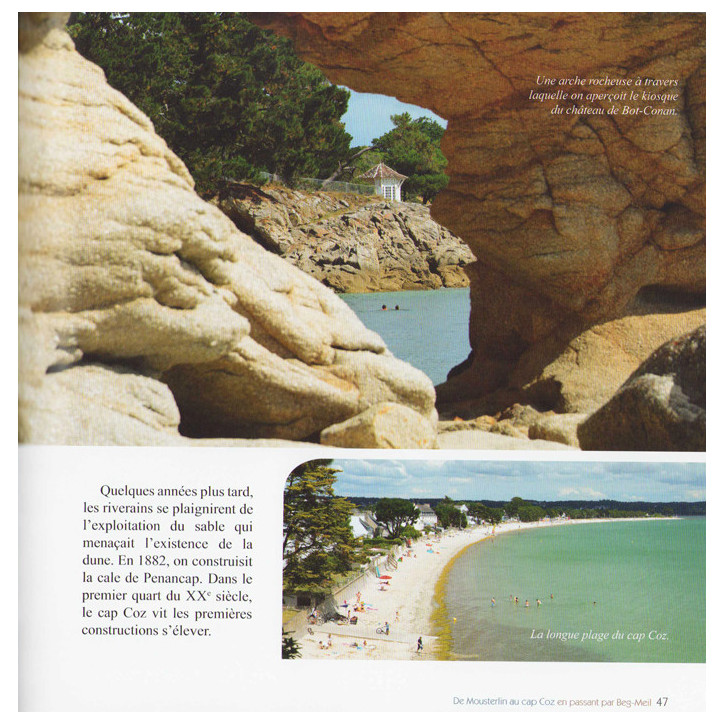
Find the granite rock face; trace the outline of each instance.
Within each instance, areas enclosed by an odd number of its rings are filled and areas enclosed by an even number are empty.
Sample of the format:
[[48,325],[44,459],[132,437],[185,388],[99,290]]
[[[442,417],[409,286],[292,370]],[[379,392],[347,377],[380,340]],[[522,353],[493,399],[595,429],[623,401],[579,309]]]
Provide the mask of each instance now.
[[371,407],[353,418],[329,427],[322,431],[320,440],[323,445],[354,448],[427,449],[436,447],[436,430],[427,420],[409,408],[392,403],[382,403]]
[[494,414],[514,401],[522,401],[541,410],[550,410],[560,413],[591,413],[610,399],[619,388],[653,351],[670,339],[680,336],[706,322],[706,310],[681,308],[677,305],[669,305],[668,312],[664,312],[664,304],[632,304],[619,319],[593,325],[577,334],[557,333],[530,347],[518,360],[509,375],[509,387],[480,401],[473,397],[463,401],[464,391],[473,383],[478,370],[472,364],[439,388],[438,406],[441,411],[451,415]]
[[[253,16],[258,23],[291,37],[299,55],[321,68],[331,81],[362,91],[387,94],[429,108],[449,121],[442,143],[451,181],[433,202],[432,217],[469,244],[478,261],[466,269],[471,279],[471,354],[464,381],[440,390],[447,399],[463,400],[511,386],[520,389],[535,381],[541,370],[531,367],[529,379],[521,375],[520,361],[533,347],[566,345],[592,327],[624,316],[641,292],[698,295],[702,307],[705,280],[705,15],[697,13],[266,13]],[[603,115],[572,113],[550,114],[553,103],[545,105],[529,99],[540,77],[669,81],[679,97],[665,106],[676,115],[648,115],[640,98],[640,113],[608,115],[605,101],[594,102]]]
[[468,286],[469,282],[463,268],[475,260],[469,248],[458,238],[430,218],[429,208],[420,204],[384,201],[377,197],[319,192],[311,193],[277,187],[258,188],[238,185],[236,193],[218,202],[219,206],[236,224],[266,248],[339,292],[393,291]]
[[578,426],[578,437],[582,449],[681,451],[706,451],[706,332],[704,326],[693,332],[668,342],[657,350],[626,382],[610,401]]
[[366,329],[332,291],[263,248],[239,230],[218,208],[199,199],[184,165],[155,133],[149,119],[107,83],[101,70],[78,55],[63,28],[64,14],[40,13],[20,17],[19,52],[19,189],[20,429],[22,442],[83,444],[180,444],[186,436],[313,438],[325,427],[354,416],[378,402],[395,402],[412,408],[434,426],[436,419],[434,388],[425,375],[392,357],[377,334]]

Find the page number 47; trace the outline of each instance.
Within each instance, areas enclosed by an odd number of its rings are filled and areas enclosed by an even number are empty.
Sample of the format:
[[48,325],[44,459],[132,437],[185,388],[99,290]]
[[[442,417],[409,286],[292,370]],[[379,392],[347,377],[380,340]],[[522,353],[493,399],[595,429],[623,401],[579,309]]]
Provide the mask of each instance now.
[[665,707],[667,705],[668,701],[668,697],[659,697],[661,698],[657,699],[656,704],[661,707]]

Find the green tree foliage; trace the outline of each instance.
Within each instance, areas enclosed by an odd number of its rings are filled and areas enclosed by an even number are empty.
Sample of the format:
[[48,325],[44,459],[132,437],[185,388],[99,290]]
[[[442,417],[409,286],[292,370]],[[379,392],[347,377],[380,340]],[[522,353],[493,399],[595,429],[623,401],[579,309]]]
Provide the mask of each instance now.
[[[374,166],[384,161],[383,154],[372,146],[372,147],[361,155],[354,159],[348,166],[349,170],[352,172],[348,179],[358,182],[355,177],[362,174]],[[351,154],[353,155],[364,150],[365,146],[358,146],[351,149]]]
[[490,515],[489,522],[494,525],[500,524],[502,520],[504,512],[503,508],[490,508]]
[[381,498],[376,503],[374,507],[374,514],[375,520],[386,528],[392,538],[396,538],[400,536],[402,530],[409,525],[413,525],[419,517],[419,511],[411,501],[397,498]]
[[416,540],[422,537],[422,532],[413,526],[411,525],[407,525],[401,530],[401,534],[402,538]]
[[450,527],[467,528],[468,522],[466,514],[459,509],[448,496],[434,508],[439,526],[446,529]]
[[477,523],[481,523],[489,521],[490,508],[482,503],[476,502],[468,502],[468,517]]
[[373,140],[373,144],[387,165],[408,177],[402,187],[403,197],[407,200],[419,197],[424,204],[432,200],[436,194],[446,186],[449,180],[444,171],[448,163],[440,149],[440,141],[445,129],[433,119],[422,117],[413,120],[409,113],[390,116],[395,126],[392,130],[380,137]]
[[330,84],[316,68],[297,59],[289,41],[257,27],[241,13],[92,13],[73,13],[68,27],[80,53],[103,68],[110,84],[123,93],[151,118],[157,131],[187,165],[202,195],[213,194],[222,178],[253,178],[256,170],[264,170],[291,179],[298,176],[327,177],[349,153],[350,136],[339,119],[346,111],[350,92]]
[[283,631],[282,634],[282,659],[296,659],[301,658],[301,652],[299,643],[289,634]]
[[518,516],[521,522],[534,522],[540,520],[546,516],[546,512],[542,507],[534,505],[527,504],[520,507],[518,512]]
[[516,496],[511,499],[509,503],[504,506],[504,510],[508,517],[518,517],[520,507],[526,504],[522,498]]
[[491,508],[479,502],[468,503],[468,517],[480,523],[484,522],[495,525],[501,523],[503,510],[496,508]]
[[338,471],[329,466],[330,460],[315,460],[299,466],[289,476],[284,498],[284,532],[283,547],[285,564],[284,573],[284,585],[286,590],[324,590],[331,585],[334,575],[351,570],[358,561],[359,556],[350,525],[350,518],[353,506],[347,499],[335,495],[334,488]]

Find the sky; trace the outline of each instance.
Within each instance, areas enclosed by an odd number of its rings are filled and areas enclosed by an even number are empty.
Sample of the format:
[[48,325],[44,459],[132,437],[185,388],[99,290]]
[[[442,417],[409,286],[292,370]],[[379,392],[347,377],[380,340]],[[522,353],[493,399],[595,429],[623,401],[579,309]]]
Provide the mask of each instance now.
[[373,139],[382,135],[392,129],[394,125],[390,119],[391,115],[409,112],[414,119],[424,115],[433,119],[446,128],[448,122],[428,110],[414,105],[402,103],[393,97],[374,94],[360,93],[349,89],[351,94],[347,111],[341,120],[345,124],[347,132],[353,136],[352,146],[370,145]]
[[612,499],[622,501],[671,502],[696,502],[705,500],[705,465],[701,463],[578,462],[556,461],[552,462],[456,460],[355,460],[335,459],[333,467],[343,470],[338,475],[335,491],[337,495],[405,498],[449,496],[459,500],[475,499],[508,500],[514,496],[536,500],[591,500]]

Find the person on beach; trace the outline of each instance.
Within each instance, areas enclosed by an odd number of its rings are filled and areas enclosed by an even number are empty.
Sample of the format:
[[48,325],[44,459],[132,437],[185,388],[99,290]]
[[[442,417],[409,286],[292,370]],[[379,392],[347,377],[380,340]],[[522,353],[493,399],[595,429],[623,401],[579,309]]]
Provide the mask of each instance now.
[[421,635],[418,639],[417,644],[417,653],[421,653],[423,650],[423,643]]
[[385,633],[388,637],[389,636],[390,626],[388,622],[386,620],[385,625]]

